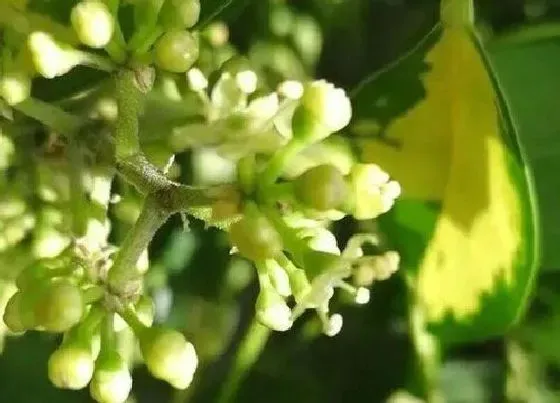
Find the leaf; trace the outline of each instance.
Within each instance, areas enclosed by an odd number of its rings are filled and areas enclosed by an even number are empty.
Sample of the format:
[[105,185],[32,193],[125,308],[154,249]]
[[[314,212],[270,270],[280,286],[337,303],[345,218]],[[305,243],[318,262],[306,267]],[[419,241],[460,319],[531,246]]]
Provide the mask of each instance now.
[[534,172],[539,212],[541,217],[542,247],[542,269],[560,269],[560,209],[558,208],[560,195],[560,176],[556,173],[560,172],[560,138],[558,134],[560,130],[560,115],[558,111],[558,95],[560,91],[560,37],[551,39],[528,41],[524,38],[518,42],[500,40],[489,45],[489,55],[494,65],[510,104],[512,111],[517,118],[520,138]]
[[[431,329],[446,343],[485,338],[501,333],[519,316],[531,286],[537,259],[537,235],[531,179],[520,149],[514,127],[507,113],[506,106],[476,38],[465,25],[456,23],[455,15],[446,15],[443,24],[432,34],[438,42],[426,41],[424,61],[431,67],[421,78],[427,95],[403,115],[398,115],[387,127],[384,137],[361,140],[362,159],[377,163],[402,184],[403,200],[397,203],[393,212],[381,220],[392,242],[399,246],[403,261],[412,277],[415,297],[424,310]],[[419,71],[417,53],[369,84],[354,99],[355,105],[366,104],[380,82],[394,82],[412,69]],[[407,88],[393,87],[403,91]]]

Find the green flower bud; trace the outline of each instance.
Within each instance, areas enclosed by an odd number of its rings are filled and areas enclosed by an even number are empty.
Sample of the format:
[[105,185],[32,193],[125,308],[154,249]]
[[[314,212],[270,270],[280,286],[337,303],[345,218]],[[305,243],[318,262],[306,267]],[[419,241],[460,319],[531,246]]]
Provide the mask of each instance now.
[[46,331],[55,332],[65,332],[81,321],[84,311],[84,302],[82,293],[79,287],[70,281],[65,279],[58,279],[50,282],[37,301],[35,310],[37,319],[39,323]]
[[193,27],[198,21],[200,14],[200,0],[167,0],[160,13],[159,17],[162,24],[166,29],[173,29],[178,28],[180,29]]
[[71,23],[78,37],[82,43],[93,48],[101,48],[107,45],[111,39],[114,31],[114,19],[106,5],[102,1],[94,0],[87,0],[79,3],[74,6],[71,12]]
[[282,241],[280,236],[272,224],[263,215],[250,212],[240,220],[232,224],[229,229],[230,241],[238,250],[241,255],[251,260],[256,261],[265,260],[268,258],[272,258],[282,252]]
[[164,70],[177,73],[181,73],[185,72],[194,64],[198,57],[199,51],[199,46],[197,38],[188,32],[179,30],[174,30],[166,33],[158,40],[155,46],[154,53],[155,63]]
[[31,77],[23,71],[13,71],[6,74],[0,78],[0,96],[10,105],[15,105],[23,101],[29,97],[31,92]]
[[51,79],[55,77],[63,75],[79,64],[80,60],[79,56],[71,47],[58,44],[50,35],[44,32],[37,31],[30,34],[28,41],[28,45],[35,68],[39,74],[46,78]]
[[295,181],[294,186],[296,197],[304,204],[316,210],[325,211],[337,208],[343,204],[347,195],[347,186],[344,178],[341,172],[335,167],[328,164],[323,164],[310,169],[303,174]]
[[132,378],[128,368],[122,357],[115,351],[106,351],[101,354],[95,363],[95,370],[90,385],[90,393],[93,399],[100,403],[121,403],[125,402],[129,395],[132,387]]
[[92,377],[94,369],[94,360],[92,356],[90,347],[88,344],[78,340],[73,340],[62,344],[59,348],[52,353],[48,362],[48,375],[50,380],[56,387],[66,389],[78,390],[86,387],[90,381]]
[[25,332],[28,328],[24,322],[20,312],[21,312],[21,304],[22,292],[16,292],[9,300],[6,306],[4,311],[3,318],[4,323],[12,332],[17,333]]
[[145,330],[142,334],[138,335],[140,342],[140,347],[143,358],[150,372],[154,377],[165,381],[171,384],[175,389],[186,389],[190,384],[198,364],[198,359],[193,345],[185,339],[182,334],[174,330],[161,327],[152,327]]
[[276,331],[287,331],[292,327],[293,323],[292,318],[291,320],[292,313],[286,302],[271,285],[267,285],[263,286],[261,283],[261,289],[256,302],[256,318],[264,325]]

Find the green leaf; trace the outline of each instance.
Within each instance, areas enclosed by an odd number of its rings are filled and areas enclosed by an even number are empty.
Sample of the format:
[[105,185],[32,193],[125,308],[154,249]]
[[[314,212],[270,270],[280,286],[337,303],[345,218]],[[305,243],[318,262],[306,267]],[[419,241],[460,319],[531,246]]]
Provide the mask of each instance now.
[[544,269],[560,269],[560,211],[558,204],[560,193],[560,177],[557,173],[560,169],[560,139],[558,135],[560,128],[560,115],[558,111],[558,95],[560,91],[560,37],[554,39],[513,42],[500,41],[489,45],[489,54],[516,119],[521,143],[525,149],[528,160],[534,172],[539,214],[541,218],[542,246],[542,265]]
[[[392,212],[379,221],[402,255],[403,265],[410,277],[415,300],[423,309],[431,329],[446,343],[487,338],[504,332],[520,315],[531,287],[537,260],[537,226],[531,178],[505,103],[484,54],[475,37],[464,25],[456,23],[454,14],[433,32],[422,47],[394,68],[380,75],[364,87],[354,98],[357,115],[354,121],[379,119],[382,136],[360,139],[363,160],[377,163],[402,184],[403,196]],[[402,107],[408,102],[395,102],[393,119],[388,122],[390,99],[411,101],[418,95],[418,85],[404,86],[402,76],[411,82],[411,70],[420,75],[426,63],[430,68],[420,76],[427,95],[405,112]],[[385,109],[380,110],[378,100],[385,96]],[[380,89],[388,89],[392,94],[379,93]]]

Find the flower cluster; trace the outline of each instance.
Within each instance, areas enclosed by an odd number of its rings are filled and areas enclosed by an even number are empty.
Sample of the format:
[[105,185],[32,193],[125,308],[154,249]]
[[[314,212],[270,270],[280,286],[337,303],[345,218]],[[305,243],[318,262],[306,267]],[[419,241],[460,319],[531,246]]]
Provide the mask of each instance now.
[[[192,214],[227,231],[234,252],[255,263],[260,290],[256,303],[256,319],[272,329],[286,332],[307,309],[317,312],[324,334],[334,337],[342,328],[342,315],[331,312],[331,302],[338,288],[357,304],[369,302],[369,286],[392,275],[400,263],[396,252],[368,253],[381,248],[375,234],[355,234],[342,249],[328,226],[349,215],[357,220],[371,220],[388,211],[400,194],[400,186],[376,164],[362,164],[349,157],[346,166],[308,156],[304,168],[294,175],[295,160],[332,140],[351,120],[352,106],[344,90],[324,80],[282,80],[269,92],[266,77],[257,73],[248,60],[237,55],[220,64],[219,70],[209,74],[199,60],[204,51],[204,41],[223,42],[215,32],[199,33],[200,0],[169,0],[133,2],[133,30],[125,36],[120,28],[118,2],[82,0],[73,5],[67,25],[48,20],[38,29],[29,21],[28,32],[12,29],[1,55],[0,96],[5,103],[29,118],[20,125],[37,129],[37,121],[47,126],[45,141],[29,148],[14,145],[15,138],[0,131],[0,171],[15,166],[13,179],[0,178],[0,263],[11,258],[13,294],[5,306],[3,320],[13,334],[35,331],[63,334],[62,343],[49,359],[48,374],[54,386],[79,390],[89,385],[91,396],[100,403],[124,403],[132,389],[131,361],[116,342],[123,331],[135,337],[143,360],[152,375],[181,390],[190,386],[199,360],[194,347],[181,332],[153,323],[154,307],[145,289],[144,278],[150,267],[147,249],[156,231],[173,213]],[[80,64],[108,73],[103,88],[64,100],[79,112],[73,115],[55,105],[36,100],[31,96],[33,78],[52,79],[62,77]],[[213,187],[195,187],[172,181],[173,155],[187,149],[215,151],[236,172],[232,181]],[[191,105],[197,122],[178,120],[163,125],[166,133],[154,142],[140,140],[145,101],[163,88],[170,89],[181,108]],[[113,245],[109,243],[111,205],[116,216],[132,228]],[[5,6],[25,20],[25,5],[18,9]],[[27,237],[32,253],[19,253]],[[31,192],[20,188],[32,182]],[[14,255],[25,257],[15,265]],[[118,198],[112,186],[117,182]]]

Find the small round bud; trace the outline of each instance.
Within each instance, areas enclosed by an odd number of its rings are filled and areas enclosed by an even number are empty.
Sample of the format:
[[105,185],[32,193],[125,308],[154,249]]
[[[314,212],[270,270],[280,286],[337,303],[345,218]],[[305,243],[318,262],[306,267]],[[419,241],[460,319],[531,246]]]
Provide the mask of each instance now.
[[337,335],[341,331],[343,324],[343,317],[339,314],[333,314],[333,315],[329,317],[328,321],[325,325],[323,330],[324,334],[330,337],[333,337]]
[[293,323],[291,318],[292,312],[282,297],[270,286],[262,287],[256,302],[256,318],[264,325],[276,331],[287,331],[292,327]]
[[167,29],[181,28],[191,28],[198,22],[200,15],[200,0],[167,0],[160,13],[160,19],[162,23]]
[[342,205],[346,198],[347,194],[347,186],[344,178],[341,172],[335,167],[328,164],[323,164],[310,169],[303,174],[295,181],[294,186],[296,197],[304,204],[316,210],[325,211],[337,208]]
[[64,344],[52,353],[48,362],[48,375],[50,380],[56,387],[66,389],[78,390],[86,387],[90,381],[92,377],[94,369],[94,361],[89,346],[83,343],[77,342],[68,342],[70,343]]
[[74,6],[71,13],[71,23],[78,37],[82,43],[93,48],[102,48],[108,44],[114,32],[114,19],[106,5],[102,1],[94,0],[86,0],[79,3]]
[[95,363],[95,370],[90,385],[90,393],[93,399],[100,403],[124,403],[129,396],[132,386],[132,378],[124,359],[115,351],[108,351],[101,354]]
[[70,329],[80,321],[84,312],[84,302],[82,293],[77,285],[68,280],[61,279],[50,282],[42,294],[37,300],[35,312],[40,325],[46,330],[52,332],[64,332]]
[[370,290],[364,287],[359,287],[356,291],[355,297],[354,297],[356,303],[361,305],[366,304],[369,302],[370,298]]
[[27,326],[23,323],[22,318],[20,312],[22,292],[17,292],[9,299],[4,311],[3,318],[4,323],[11,331],[15,333],[19,333],[23,332],[27,330]]
[[249,213],[240,220],[232,224],[229,229],[230,241],[238,250],[241,255],[251,260],[256,261],[266,260],[268,258],[272,258],[282,252],[282,241],[280,236],[274,227],[267,218],[259,214],[253,214]]
[[158,40],[155,46],[155,61],[158,66],[164,70],[177,73],[181,73],[185,72],[194,64],[198,57],[199,51],[199,47],[198,40],[193,35],[186,31],[174,30],[166,33]]
[[140,346],[143,358],[151,374],[155,377],[170,383],[175,389],[185,389],[189,386],[191,382],[198,364],[198,359],[193,345],[185,339],[181,333],[170,329],[159,327],[154,327],[145,330],[140,336]]
[[29,97],[31,92],[31,77],[22,71],[13,71],[6,74],[0,78],[0,96],[10,105],[15,105],[23,101]]

